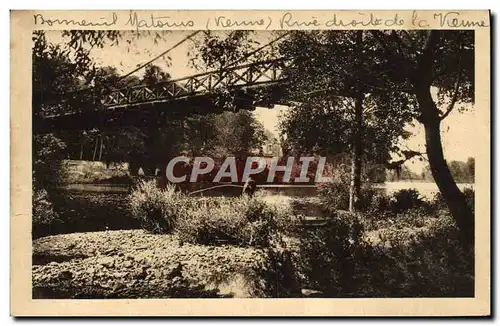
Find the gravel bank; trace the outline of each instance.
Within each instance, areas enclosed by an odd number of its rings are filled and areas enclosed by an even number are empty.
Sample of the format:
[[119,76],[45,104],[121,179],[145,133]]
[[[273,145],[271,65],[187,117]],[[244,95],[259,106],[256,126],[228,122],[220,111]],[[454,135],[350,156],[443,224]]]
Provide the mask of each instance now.
[[64,234],[40,238],[33,241],[33,298],[154,298],[177,297],[218,297],[222,296],[243,297],[252,297],[252,275],[264,261],[264,253],[258,249],[227,246],[205,246],[182,243],[173,235],[157,235],[149,234],[142,230],[122,230],[98,232]]

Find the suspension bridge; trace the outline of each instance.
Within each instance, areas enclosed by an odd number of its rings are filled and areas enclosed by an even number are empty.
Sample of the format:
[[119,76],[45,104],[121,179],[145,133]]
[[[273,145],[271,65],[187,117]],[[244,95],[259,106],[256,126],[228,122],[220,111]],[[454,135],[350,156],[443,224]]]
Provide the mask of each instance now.
[[[286,36],[286,33],[257,49],[244,55],[236,61],[228,64],[223,68],[177,79],[157,83],[153,85],[139,85],[116,89],[106,85],[98,92],[96,87],[85,90],[95,103],[92,108],[74,108],[61,114],[42,116],[33,116],[33,133],[47,133],[59,130],[82,130],[96,128],[104,129],[108,127],[122,125],[137,125],[145,121],[158,119],[159,115],[168,112],[170,117],[180,117],[194,113],[203,114],[214,112],[221,112],[220,94],[225,94],[232,100],[235,108],[252,110],[259,106],[271,107],[275,104],[279,104],[282,96],[280,88],[286,81],[284,70],[290,66],[291,60],[281,58],[258,61],[237,65],[238,61],[245,60]],[[161,54],[122,77],[126,77],[152,63],[198,33],[198,31],[191,34],[175,45]],[[265,99],[261,95],[266,94]]]

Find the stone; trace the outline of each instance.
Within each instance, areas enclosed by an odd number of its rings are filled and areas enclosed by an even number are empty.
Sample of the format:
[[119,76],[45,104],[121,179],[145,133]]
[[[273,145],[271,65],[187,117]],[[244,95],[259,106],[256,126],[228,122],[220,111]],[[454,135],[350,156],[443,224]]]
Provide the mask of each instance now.
[[99,264],[103,266],[109,268],[115,267],[114,266],[115,262],[114,258],[110,257],[105,257],[101,259],[100,258]]
[[115,248],[107,248],[109,249],[105,249],[103,252],[104,254],[109,255],[115,253],[117,249]]
[[133,264],[130,260],[126,260],[123,264],[124,267],[126,268],[130,268],[134,265]]
[[321,298],[323,295],[324,294],[320,291],[309,289],[301,289],[301,292],[304,297],[319,298]]

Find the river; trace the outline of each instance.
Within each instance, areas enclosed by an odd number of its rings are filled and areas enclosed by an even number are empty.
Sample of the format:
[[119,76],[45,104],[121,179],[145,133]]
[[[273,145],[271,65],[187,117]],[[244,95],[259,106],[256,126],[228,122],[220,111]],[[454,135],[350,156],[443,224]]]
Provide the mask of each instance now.
[[[65,186],[52,197],[54,208],[59,214],[59,224],[52,226],[51,234],[75,232],[84,232],[117,229],[132,229],[139,228],[139,222],[131,216],[128,206],[129,205],[127,195],[130,191],[130,185],[84,184],[75,184]],[[313,185],[294,186],[290,185],[275,185],[262,187],[266,192],[264,198],[267,202],[278,203],[289,203],[298,198],[314,198],[317,193],[317,187]],[[399,190],[413,188],[418,190],[422,196],[431,199],[438,190],[436,184],[423,182],[387,182],[389,183],[373,185],[379,189],[385,191],[389,194]],[[223,190],[219,189],[213,193],[208,192],[202,196],[215,196],[226,195]],[[474,189],[474,184],[459,184],[460,190],[469,187]],[[227,191],[229,196],[235,196],[235,187]],[[239,194],[240,189],[236,189]]]
[[[373,187],[377,189],[384,190],[387,194],[391,194],[399,190],[406,189],[417,189],[423,197],[431,198],[438,192],[438,188],[436,184],[431,182],[423,182],[417,181],[413,182],[409,181],[399,181],[397,182],[389,182],[377,184],[373,184]],[[294,197],[299,196],[315,196],[316,194],[317,187],[313,185],[263,185],[257,187],[260,189],[264,189],[271,195],[275,194],[285,196],[290,196]],[[131,186],[125,185],[101,184],[73,184],[62,187],[63,190],[71,192],[105,193],[120,194],[124,194],[129,192]],[[461,183],[457,186],[462,190],[466,188],[470,188],[474,189],[474,184]],[[219,190],[212,195],[221,195],[221,191]],[[209,191],[202,195],[211,195]],[[231,194],[234,193],[233,189],[230,190]]]

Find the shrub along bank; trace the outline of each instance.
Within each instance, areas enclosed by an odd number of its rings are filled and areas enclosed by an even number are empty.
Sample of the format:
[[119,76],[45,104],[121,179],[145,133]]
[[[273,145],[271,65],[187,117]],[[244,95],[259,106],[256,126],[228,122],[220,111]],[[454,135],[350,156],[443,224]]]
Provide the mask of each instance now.
[[[301,297],[303,289],[317,290],[316,296],[333,297],[415,297],[474,296],[473,253],[464,252],[458,244],[456,228],[446,209],[440,203],[438,198],[431,202],[422,200],[417,192],[410,190],[387,196],[373,193],[365,203],[363,211],[358,214],[341,213],[337,207],[338,197],[330,197],[333,202],[327,204],[328,196],[322,195],[323,207],[329,217],[327,225],[320,228],[304,228],[294,222],[298,220],[290,207],[270,205],[260,197],[212,198],[195,198],[184,195],[172,188],[159,189],[152,183],[142,183],[129,196],[130,213],[148,233],[141,231],[115,231],[120,232],[142,232],[130,235],[131,241],[118,237],[113,240],[124,254],[98,250],[97,258],[90,255],[82,257],[47,259],[38,266],[34,275],[39,289],[50,283],[55,289],[60,276],[65,286],[60,289],[75,289],[89,283],[101,278],[110,278],[110,268],[118,268],[116,277],[99,295],[106,297],[159,297],[200,295],[199,283],[212,278],[239,283],[232,295],[259,297]],[[206,268],[186,268],[186,282],[197,291],[185,290],[187,283],[171,282],[162,283],[161,290],[152,290],[151,285],[164,275],[155,270],[169,270],[170,263],[187,262],[191,260],[208,264]],[[135,261],[127,263],[127,257],[141,256],[142,250],[152,251],[149,261],[159,262],[153,270],[140,273],[136,269],[144,265]],[[190,247],[185,256],[161,259],[162,250],[178,252]],[[105,270],[77,268],[79,258],[89,266],[104,266]],[[76,246],[92,247],[89,241],[83,241],[84,235],[77,236]],[[39,246],[39,253],[53,252],[53,246]],[[57,243],[57,236],[37,240],[40,244],[51,239],[48,243]],[[66,290],[62,296],[76,296],[75,290]],[[226,295],[219,287],[209,295]],[[238,260],[242,252],[249,253],[248,259]],[[171,238],[168,248],[158,244]],[[108,256],[113,257],[113,262],[100,263]],[[46,280],[42,275],[60,275]],[[224,255],[212,255],[219,250],[224,250]],[[139,249],[139,244],[145,244],[146,249]],[[127,291],[131,281],[133,290]],[[49,273],[56,269],[61,273]]]

